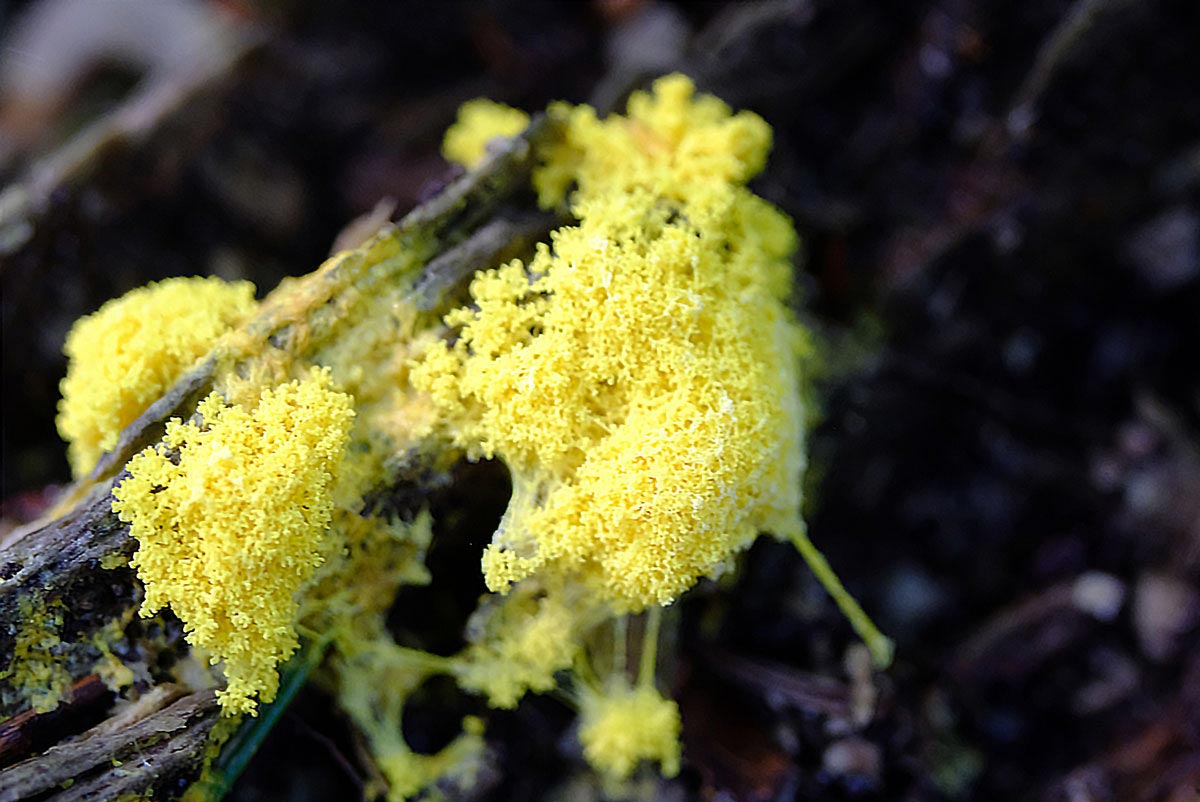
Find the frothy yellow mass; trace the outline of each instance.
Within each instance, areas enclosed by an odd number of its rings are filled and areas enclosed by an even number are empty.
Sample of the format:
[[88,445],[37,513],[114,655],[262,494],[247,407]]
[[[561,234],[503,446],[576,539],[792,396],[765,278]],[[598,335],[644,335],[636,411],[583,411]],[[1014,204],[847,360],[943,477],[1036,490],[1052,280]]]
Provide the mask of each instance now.
[[790,288],[795,232],[786,216],[743,186],[764,164],[771,130],[756,114],[732,112],[715,97],[694,97],[690,79],[672,75],[631,99],[629,116],[598,120],[590,107],[552,109],[566,124],[565,144],[549,153],[535,180],[545,203],[553,203],[575,181],[569,204],[579,224],[559,229],[528,264],[518,261],[477,274],[471,286],[472,305],[450,313],[445,322],[460,333],[455,342],[431,347],[414,372],[414,382],[431,393],[454,441],[474,457],[501,458],[513,474],[514,492],[507,514],[484,557],[486,584],[495,591],[534,574],[581,578],[622,610],[672,602],[701,576],[711,574],[764,530],[785,534],[798,528],[803,448],[798,363],[807,341],[785,303]]
[[114,446],[122,429],[154,402],[180,375],[207,353],[215,339],[245,319],[255,308],[253,283],[245,282],[228,283],[216,278],[175,278],[141,287],[103,305],[98,311],[77,321],[68,335],[64,350],[70,361],[67,375],[61,384],[62,397],[57,424],[61,436],[69,443],[68,454],[74,476],[81,477],[92,469],[102,454]]
[[513,709],[527,692],[544,693],[557,687],[556,672],[570,669],[581,653],[580,634],[596,615],[587,609],[586,601],[565,593],[544,594],[532,586],[523,586],[504,600],[492,599],[477,610],[467,631],[473,643],[454,661],[454,675],[463,688],[484,694],[493,708]]
[[645,760],[659,762],[663,776],[674,777],[680,769],[680,736],[681,721],[678,707],[674,701],[664,698],[652,686],[614,687],[601,694],[590,692],[584,695],[580,710],[579,737],[587,761],[609,781],[628,779],[639,762]]
[[524,112],[490,100],[480,98],[466,102],[460,107],[457,122],[447,130],[443,142],[442,153],[447,160],[455,162],[469,169],[473,169],[481,163],[487,154],[487,145],[493,138],[514,136],[525,129],[529,122],[529,116]]
[[162,442],[137,454],[128,464],[129,476],[114,489],[114,509],[140,544],[132,563],[147,589],[141,613],[148,616],[168,606],[183,621],[189,643],[205,651],[214,663],[223,661],[228,686],[218,694],[225,712],[254,713],[257,699],[267,703],[274,698],[278,683],[277,666],[296,649],[297,592],[322,561],[322,542],[333,512],[332,488],[354,415],[351,397],[332,388],[327,371],[314,369],[306,379],[263,390],[254,409],[226,405],[215,392],[198,406],[198,421],[170,420]]

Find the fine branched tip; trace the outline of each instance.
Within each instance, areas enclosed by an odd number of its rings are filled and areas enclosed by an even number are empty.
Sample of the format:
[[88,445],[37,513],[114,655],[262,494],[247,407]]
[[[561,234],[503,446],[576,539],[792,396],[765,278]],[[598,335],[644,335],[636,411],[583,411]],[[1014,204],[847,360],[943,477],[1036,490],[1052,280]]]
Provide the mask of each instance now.
[[872,661],[876,669],[884,670],[890,667],[894,656],[894,643],[878,629],[851,594],[845,588],[822,553],[816,548],[802,528],[797,527],[790,534],[790,539],[822,585],[834,600],[853,628],[866,645],[872,657]]

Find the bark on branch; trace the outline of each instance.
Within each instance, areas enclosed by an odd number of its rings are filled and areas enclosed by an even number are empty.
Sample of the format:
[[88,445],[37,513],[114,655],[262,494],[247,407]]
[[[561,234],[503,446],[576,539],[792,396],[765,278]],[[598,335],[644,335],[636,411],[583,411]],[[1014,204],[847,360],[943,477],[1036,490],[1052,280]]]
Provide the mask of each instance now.
[[[84,707],[84,717],[115,716],[78,739],[25,758],[35,740],[28,733],[51,725],[51,743],[75,736],[79,716],[61,717],[58,711],[33,716],[11,671],[0,675],[0,715],[11,717],[0,732],[1,801],[40,794],[56,800],[95,798],[153,789],[156,800],[176,797],[199,770],[209,730],[219,713],[211,690],[179,698],[151,685],[162,677],[143,676],[139,683],[138,719],[130,724],[114,713],[112,693],[79,694],[80,681],[94,687],[93,668],[102,654],[92,640],[99,630],[116,622],[126,630],[132,658],[187,648],[180,636],[140,632],[135,613],[143,594],[133,569],[119,564],[137,550],[127,528],[111,511],[111,492],[129,458],[161,437],[168,418],[187,418],[212,387],[218,370],[229,369],[230,361],[213,353],[187,374],[122,432],[118,444],[70,494],[64,515],[12,533],[0,547],[0,639],[0,655],[13,656],[30,604],[63,612],[53,659],[69,671],[76,688],[61,708]],[[454,181],[443,192],[376,236],[373,244],[391,240],[402,250],[416,248],[424,266],[415,281],[395,259],[373,262],[371,245],[334,259],[287,291],[286,302],[265,302],[259,314],[243,328],[243,341],[301,359],[337,335],[338,298],[368,293],[382,282],[410,280],[415,306],[431,313],[443,307],[475,271],[520,254],[561,222],[556,216],[532,212],[527,189],[538,143],[556,135],[553,121],[541,117],[479,169]],[[388,485],[405,480],[397,476],[385,481]]]

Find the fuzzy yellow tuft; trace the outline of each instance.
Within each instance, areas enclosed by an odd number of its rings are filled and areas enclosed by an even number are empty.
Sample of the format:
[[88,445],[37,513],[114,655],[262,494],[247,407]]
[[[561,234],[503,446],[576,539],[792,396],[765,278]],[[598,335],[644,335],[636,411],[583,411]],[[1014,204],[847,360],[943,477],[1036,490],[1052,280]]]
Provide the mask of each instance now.
[[692,98],[689,79],[677,75],[657,82],[654,95],[632,98],[630,116],[598,121],[586,106],[566,113],[568,150],[552,153],[541,175],[543,192],[557,164],[579,181],[571,200],[579,225],[559,229],[527,265],[519,261],[478,274],[471,287],[473,305],[450,313],[445,322],[461,331],[455,343],[433,346],[414,371],[414,382],[431,393],[455,442],[476,457],[501,457],[513,473],[514,493],[507,514],[483,560],[487,585],[501,591],[530,575],[583,578],[622,610],[670,603],[702,576],[711,574],[762,531],[786,533],[799,528],[803,417],[797,365],[806,337],[786,306],[796,236],[787,217],[741,185],[763,165],[771,136],[757,116],[737,114],[713,97]]
[[314,369],[306,379],[263,391],[255,409],[227,406],[215,392],[198,406],[199,422],[169,421],[163,442],[136,455],[128,465],[129,477],[114,489],[113,510],[128,523],[140,546],[132,562],[147,590],[141,613],[148,616],[168,606],[183,620],[189,643],[209,654],[213,663],[223,660],[227,686],[218,696],[226,713],[255,713],[256,697],[266,703],[274,698],[278,683],[277,666],[296,649],[297,592],[322,561],[322,541],[333,513],[332,487],[348,437],[353,411],[350,397],[333,389],[327,371]]
[[678,200],[705,194],[711,189],[744,184],[764,167],[772,139],[770,126],[759,116],[746,110],[735,113],[721,99],[708,95],[695,96],[691,79],[677,73],[656,80],[651,93],[637,91],[630,96],[627,116],[614,115],[602,120],[590,106],[551,105],[550,113],[565,123],[566,132],[563,141],[546,154],[545,163],[533,176],[543,206],[552,206],[564,201],[571,184],[579,184],[575,200],[605,192],[647,191]]
[[504,709],[514,708],[526,692],[545,693],[557,687],[556,672],[570,669],[582,650],[580,632],[594,616],[586,601],[564,593],[544,595],[533,586],[523,586],[504,600],[495,599],[479,608],[468,627],[468,632],[478,634],[465,652],[454,661],[454,674],[463,689],[483,693],[491,706]]
[[254,286],[248,282],[227,283],[217,278],[176,278],[136,289],[103,305],[96,313],[78,320],[68,335],[64,350],[70,361],[67,375],[61,384],[62,398],[59,406],[58,431],[69,444],[69,461],[77,479],[91,471],[102,454],[114,446],[122,429],[136,418],[209,349],[215,339],[245,319],[255,309]]
[[674,777],[680,767],[680,714],[675,702],[661,696],[652,686],[627,687],[620,684],[601,693],[587,691],[583,697],[580,711],[579,736],[587,762],[609,782],[627,780],[639,763],[644,760],[659,762],[663,777]]
[[487,154],[487,144],[497,137],[512,137],[522,132],[529,125],[530,116],[523,111],[482,98],[466,102],[460,108],[457,121],[446,131],[441,152],[447,160],[457,163],[468,169],[473,169],[483,161]]

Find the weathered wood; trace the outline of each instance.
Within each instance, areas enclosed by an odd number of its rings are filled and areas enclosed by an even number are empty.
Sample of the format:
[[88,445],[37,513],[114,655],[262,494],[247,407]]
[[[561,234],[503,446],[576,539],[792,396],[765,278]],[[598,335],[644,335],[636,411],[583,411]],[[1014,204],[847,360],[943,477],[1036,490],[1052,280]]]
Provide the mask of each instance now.
[[177,690],[154,694],[130,716],[115,716],[73,740],[56,745],[45,752],[0,772],[0,802],[7,802],[35,798],[65,802],[76,800],[111,799],[123,794],[143,794],[150,790],[156,799],[173,797],[197,776],[201,768],[207,738],[219,714],[215,696],[211,690],[181,696]]
[[[270,348],[302,360],[337,336],[338,298],[363,296],[387,282],[407,281],[416,307],[435,314],[475,271],[522,253],[560,222],[557,216],[530,212],[527,189],[538,143],[555,134],[555,124],[543,116],[475,171],[460,177],[434,198],[375,236],[374,244],[392,240],[406,257],[417,257],[424,266],[414,277],[400,259],[371,262],[371,245],[333,260],[289,289],[286,302],[269,299],[243,330],[238,346],[251,358]],[[61,516],[14,533],[0,547],[0,653],[9,665],[22,619],[22,598],[63,608],[61,660],[75,680],[91,671],[99,654],[90,637],[112,621],[129,620],[143,593],[131,567],[103,568],[116,555],[132,556],[137,546],[111,508],[111,492],[129,458],[161,437],[167,419],[188,417],[213,386],[218,370],[237,370],[243,357],[236,353],[213,353],[183,377],[122,432],[118,443],[68,495]],[[200,765],[209,728],[217,715],[214,697],[209,693],[192,695],[128,727],[106,730],[103,724],[81,740],[63,743],[0,772],[1,801],[50,792],[72,779],[76,782],[50,798],[65,800],[103,798],[155,788],[155,799],[170,799],[181,793]],[[27,715],[10,726],[10,738],[20,741],[20,727],[44,719]],[[20,701],[0,714],[21,717]]]

